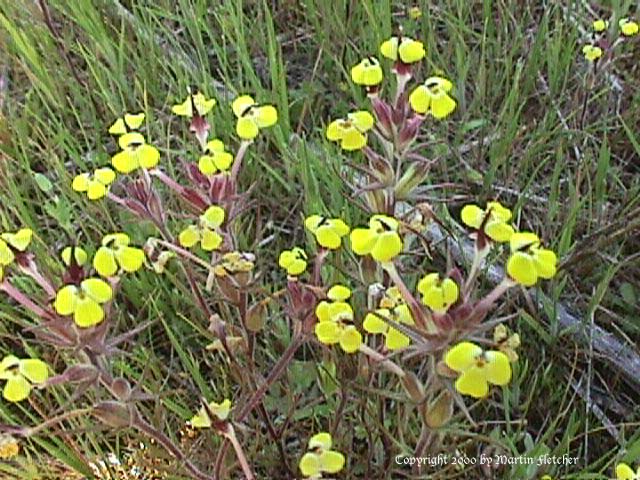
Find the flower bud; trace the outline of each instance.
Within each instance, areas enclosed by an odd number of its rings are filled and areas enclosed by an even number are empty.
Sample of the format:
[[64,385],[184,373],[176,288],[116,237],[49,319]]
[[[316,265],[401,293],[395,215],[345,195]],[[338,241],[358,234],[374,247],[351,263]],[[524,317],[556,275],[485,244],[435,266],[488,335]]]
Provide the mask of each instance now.
[[431,428],[439,428],[445,425],[450,419],[453,413],[453,398],[449,391],[445,390],[432,402],[425,406],[424,411],[424,419],[426,424]]
[[250,331],[256,333],[260,332],[264,326],[267,313],[266,305],[262,302],[258,302],[250,307],[246,313],[245,324],[246,328]]
[[392,110],[391,106],[377,97],[371,98],[373,110],[376,117],[376,124],[382,133],[387,138],[392,138],[393,127],[392,126]]
[[424,119],[424,117],[418,115],[414,115],[414,116],[407,120],[398,134],[398,138],[397,142],[398,146],[398,150],[401,152],[405,150],[416,138],[418,134]]
[[120,377],[114,380],[111,385],[111,390],[114,395],[118,400],[125,401],[130,399],[131,393],[131,387],[129,383],[126,379]]
[[95,406],[92,413],[101,421],[107,425],[116,428],[126,428],[131,426],[134,422],[135,418],[135,411],[124,403],[117,401],[104,401]]
[[425,394],[424,387],[420,381],[417,377],[413,372],[406,372],[405,374],[401,379],[402,384],[407,394],[412,401],[419,403],[424,399]]

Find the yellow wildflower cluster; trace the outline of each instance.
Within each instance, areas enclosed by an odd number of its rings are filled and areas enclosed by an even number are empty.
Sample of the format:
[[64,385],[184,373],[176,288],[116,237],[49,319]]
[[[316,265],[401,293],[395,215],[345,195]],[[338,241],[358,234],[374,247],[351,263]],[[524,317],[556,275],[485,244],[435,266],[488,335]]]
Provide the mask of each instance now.
[[442,279],[438,273],[429,273],[422,278],[418,283],[417,288],[422,297],[422,302],[432,310],[437,313],[443,313],[447,311],[451,305],[455,303],[458,299],[459,293],[458,285],[450,278],[446,278]]
[[279,266],[287,271],[287,275],[294,277],[303,273],[307,267],[307,256],[304,250],[299,247],[294,247],[290,250],[282,251],[279,257]]
[[314,479],[322,478],[322,474],[326,473],[330,474],[334,474],[343,469],[346,460],[343,454],[337,451],[331,449],[332,445],[332,438],[330,434],[326,432],[321,432],[310,438],[308,445],[308,452],[302,457],[299,463],[299,467],[304,477],[310,477]]
[[321,343],[328,345],[339,344],[343,351],[349,353],[353,353],[357,351],[362,343],[362,335],[353,324],[354,315],[352,308],[347,301],[351,296],[351,290],[347,287],[343,285],[334,285],[327,293],[328,301],[324,300],[318,303],[315,311],[318,321],[315,327],[315,332],[318,339]]
[[394,322],[410,325],[415,324],[411,311],[408,306],[404,301],[397,287],[389,287],[380,302],[379,308],[373,312],[368,313],[365,317],[363,323],[364,330],[372,334],[382,334],[385,339],[385,347],[389,350],[395,350],[405,348],[410,344],[410,339],[405,335],[390,325]]
[[77,192],[85,193],[90,200],[97,200],[106,196],[109,187],[116,177],[116,173],[109,167],[96,168],[93,173],[83,173],[75,176],[72,183],[72,189]]
[[350,230],[349,226],[342,220],[338,218],[331,219],[317,215],[311,215],[305,221],[305,226],[315,237],[319,245],[324,248],[333,250],[338,249],[341,245],[343,237],[349,234]]
[[121,151],[112,157],[112,165],[118,172],[126,174],[134,171],[139,168],[150,169],[154,167],[158,164],[160,155],[158,150],[154,146],[147,144],[145,138],[138,130],[141,126],[145,118],[144,112],[137,114],[125,114],[123,118],[119,118],[113,123],[109,129],[110,134],[118,136],[118,144]]
[[259,105],[251,96],[243,95],[234,100],[232,107],[234,113],[237,118],[236,132],[239,137],[244,140],[253,140],[258,136],[259,130],[272,126],[278,121],[277,109],[271,105]]
[[220,139],[215,139],[207,142],[204,154],[199,159],[198,165],[200,172],[204,175],[212,175],[214,174],[228,171],[233,162],[233,155],[225,150],[224,144]]
[[368,228],[358,228],[353,230],[350,237],[351,241],[352,249],[357,255],[371,255],[373,259],[379,262],[389,262],[402,252],[404,245],[399,233],[398,234],[399,223],[395,218],[385,215],[378,214],[371,217]]
[[179,235],[179,242],[183,247],[190,248],[199,243],[202,249],[206,251],[210,251],[218,249],[222,243],[223,239],[219,232],[219,228],[223,223],[225,219],[225,212],[223,208],[216,205],[211,205],[199,218],[199,223],[196,225],[191,225],[184,229]]
[[130,246],[130,237],[124,233],[115,233],[104,236],[100,247],[95,254],[93,261],[93,265],[98,274],[104,277],[112,277],[120,270],[127,272],[135,272],[141,268],[144,262],[145,256],[143,249]]

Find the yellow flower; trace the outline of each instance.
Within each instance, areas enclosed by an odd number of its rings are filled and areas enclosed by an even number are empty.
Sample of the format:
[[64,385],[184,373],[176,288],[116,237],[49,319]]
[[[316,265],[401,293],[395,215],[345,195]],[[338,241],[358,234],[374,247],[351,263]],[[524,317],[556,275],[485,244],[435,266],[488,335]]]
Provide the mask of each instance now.
[[96,200],[104,197],[107,193],[109,185],[115,180],[116,176],[115,172],[111,168],[105,167],[96,169],[93,174],[89,173],[80,174],[75,176],[72,183],[72,189],[77,192],[86,193],[88,198],[91,200]]
[[609,20],[598,19],[594,21],[593,20],[592,26],[593,30],[598,33],[602,32],[608,29],[609,27]]
[[424,83],[413,90],[409,97],[410,104],[414,111],[422,115],[428,113],[437,119],[443,119],[452,113],[456,107],[456,101],[448,94],[451,90],[453,86],[449,80],[438,76],[434,76],[427,79]]
[[179,242],[183,247],[190,248],[200,242],[201,248],[206,251],[210,251],[218,249],[222,243],[223,239],[218,230],[226,218],[224,209],[216,205],[212,205],[199,218],[199,225],[192,225],[183,230],[179,235]]
[[2,281],[4,273],[4,268],[10,265],[15,259],[15,252],[24,252],[30,243],[33,235],[32,229],[24,228],[14,233],[3,233],[0,237],[0,281]]
[[380,47],[380,51],[383,56],[394,61],[400,60],[403,64],[411,64],[422,60],[426,54],[425,48],[422,42],[406,37],[402,37],[400,41],[395,35],[389,39],[383,42]]
[[144,263],[145,255],[142,249],[129,246],[130,242],[130,237],[124,233],[116,233],[107,235],[103,238],[101,246],[97,251],[93,260],[93,265],[100,276],[109,277],[113,276],[117,273],[119,268],[123,271],[131,273],[140,269]]
[[628,18],[623,18],[619,20],[619,26],[621,33],[625,36],[633,36],[639,33],[639,26],[637,22],[633,21]]
[[529,232],[518,232],[511,236],[510,243],[511,255],[507,264],[507,270],[511,278],[517,282],[525,286],[531,286],[535,285],[539,278],[548,279],[552,278],[556,273],[556,268],[557,258],[554,252],[540,247],[540,240],[536,234]]
[[198,165],[200,172],[204,175],[211,175],[220,172],[224,172],[228,170],[233,162],[233,155],[225,150],[223,142],[218,139],[214,139],[207,143],[204,155],[200,157]]
[[238,273],[246,273],[251,272],[254,268],[254,264],[255,256],[249,253],[243,253],[236,251],[225,253],[219,263],[214,266],[214,273],[218,276],[223,276],[232,275]]
[[352,249],[357,255],[371,255],[373,259],[379,262],[388,262],[402,252],[404,246],[401,238],[398,232],[399,223],[395,218],[379,214],[371,217],[369,224],[369,228],[359,228],[352,231],[350,236]]
[[305,226],[315,237],[318,243],[323,247],[329,249],[338,249],[341,245],[341,239],[349,233],[350,229],[348,225],[342,220],[338,218],[331,219],[317,215],[310,215],[305,221]]
[[412,314],[407,304],[403,303],[391,308],[380,308],[366,315],[363,323],[363,327],[368,333],[375,334],[383,334],[385,338],[385,345],[388,350],[394,350],[408,347],[411,339],[394,328],[389,326],[381,317],[405,324],[410,325],[415,324]]
[[9,435],[0,434],[0,459],[6,460],[14,457],[18,455],[20,448],[18,443],[16,439]]
[[236,126],[236,132],[241,139],[246,140],[251,140],[257,137],[259,130],[274,125],[278,119],[277,111],[275,107],[271,105],[260,105],[251,97],[246,94],[235,99],[232,105],[233,112],[238,119]]
[[480,347],[470,342],[461,342],[448,351],[445,357],[445,363],[451,369],[461,374],[455,384],[456,390],[462,394],[471,396],[475,398],[484,398],[488,393],[488,383],[503,386],[509,383],[511,376],[511,367],[508,357],[504,353],[496,351],[485,351]]
[[279,257],[279,266],[287,271],[288,276],[297,276],[301,274],[306,270],[307,264],[307,256],[303,249],[295,247],[290,250],[282,251]]
[[382,82],[383,74],[379,61],[374,57],[367,57],[359,62],[359,63],[351,68],[351,76],[352,80],[355,84],[370,87],[378,85]]
[[367,131],[373,128],[374,122],[374,118],[368,111],[357,111],[348,114],[346,118],[335,120],[329,124],[326,133],[327,138],[331,141],[340,142],[342,148],[349,151],[361,149],[367,144]]
[[141,167],[145,169],[151,169],[157,165],[160,157],[159,151],[153,146],[146,143],[143,135],[138,132],[129,132],[121,135],[118,141],[119,145],[122,150],[112,157],[112,165],[118,172],[127,174]]
[[113,291],[110,285],[101,279],[97,278],[89,278],[82,281],[79,286],[73,285],[67,285],[61,288],[57,293],[54,303],[54,307],[57,313],[63,316],[74,315],[74,320],[77,325],[82,328],[86,328],[99,324],[104,318],[104,312],[101,305],[111,300],[113,295]]
[[13,402],[18,402],[27,398],[32,388],[32,384],[40,384],[45,382],[49,376],[48,367],[43,361],[36,359],[19,359],[12,355],[7,355],[0,363],[0,380],[7,380],[3,392],[3,397],[7,400]]
[[172,112],[177,115],[192,118],[194,115],[194,111],[199,116],[204,116],[214,107],[216,103],[215,99],[208,99],[201,93],[199,92],[195,94],[189,94],[183,102],[172,107]]
[[488,202],[484,210],[477,205],[473,204],[465,205],[461,212],[461,220],[468,226],[477,230],[482,228],[485,234],[491,239],[496,242],[505,242],[509,241],[514,232],[514,228],[507,223],[512,217],[512,212],[498,202]]
[[339,344],[343,351],[347,353],[353,353],[357,351],[362,343],[362,336],[353,324],[353,311],[350,305],[346,301],[351,295],[351,289],[342,285],[335,285],[328,291],[327,296],[331,301],[321,301],[317,306],[315,311],[318,321],[315,327],[315,332],[318,339],[321,343],[328,345]]
[[448,278],[441,279],[439,273],[431,273],[424,276],[418,283],[417,288],[422,296],[422,302],[432,310],[438,313],[443,313],[447,311],[449,307],[457,301],[459,294],[459,290],[458,286],[452,279]]
[[603,50],[599,47],[594,45],[589,44],[584,46],[582,50],[584,56],[588,61],[593,62],[601,58],[603,54]]
[[74,261],[76,265],[81,266],[85,264],[88,258],[87,252],[83,248],[75,246],[66,246],[61,253],[62,260],[66,266],[71,266],[71,259],[73,254]]
[[331,450],[332,440],[330,433],[322,432],[315,435],[310,439],[308,447],[311,451],[306,453],[301,459],[299,463],[299,467],[304,477],[321,478],[323,473],[333,474],[338,472],[343,469],[345,463],[345,459],[344,455],[337,451]]
[[630,466],[625,463],[621,463],[616,466],[616,480],[640,480],[640,465],[635,473]]
[[143,122],[145,118],[145,114],[143,113],[134,114],[126,113],[123,118],[118,118],[109,128],[108,132],[113,135],[122,135],[126,133],[131,130],[135,130],[139,129]]
[[[216,421],[224,421],[228,418],[232,405],[230,399],[225,399],[222,403],[210,402],[208,404],[208,408],[216,417]],[[204,406],[186,423],[195,428],[210,428],[212,424],[210,416]]]

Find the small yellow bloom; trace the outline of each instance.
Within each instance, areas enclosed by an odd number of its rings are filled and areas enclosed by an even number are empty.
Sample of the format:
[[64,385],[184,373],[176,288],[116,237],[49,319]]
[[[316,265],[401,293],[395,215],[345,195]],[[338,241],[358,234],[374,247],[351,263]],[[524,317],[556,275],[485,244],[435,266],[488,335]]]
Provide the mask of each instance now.
[[0,237],[0,281],[2,281],[4,274],[4,268],[10,265],[15,260],[15,253],[24,252],[30,243],[33,235],[32,229],[24,228],[14,233],[3,233]]
[[409,9],[409,17],[414,20],[416,20],[422,17],[422,11],[419,6],[414,6]]
[[401,253],[404,247],[403,242],[398,232],[399,224],[395,218],[379,214],[371,217],[369,224],[369,228],[359,228],[352,231],[350,236],[352,249],[357,255],[371,255],[373,259],[379,262],[388,262]]
[[85,264],[88,258],[87,252],[83,248],[76,246],[66,246],[61,253],[61,257],[63,261],[66,266],[71,266],[71,262],[72,256],[76,265],[81,266]]
[[[383,318],[409,325],[414,325],[415,323],[408,305],[404,303],[400,303],[394,307],[384,308],[380,308],[366,315],[363,323],[363,327],[368,333],[375,334],[383,334],[385,338],[385,345],[388,350],[395,350],[408,347],[410,343],[410,338],[388,324]],[[381,307],[385,303],[381,301]]]
[[468,226],[477,230],[483,228],[484,233],[491,239],[496,242],[505,242],[509,241],[514,232],[513,227],[507,223],[512,218],[512,212],[497,201],[488,202],[484,210],[477,205],[473,204],[465,205],[461,212],[461,220]]
[[221,277],[229,275],[233,275],[239,273],[246,273],[251,272],[254,268],[255,257],[253,254],[234,251],[232,252],[224,253],[219,263],[215,264],[214,271],[216,275]]
[[368,111],[357,111],[348,114],[346,118],[335,120],[329,124],[326,133],[327,138],[331,141],[340,142],[342,149],[349,151],[361,149],[367,144],[367,132],[373,128],[374,122],[374,118]]
[[159,151],[154,146],[147,144],[143,135],[138,132],[129,132],[121,135],[118,141],[119,145],[122,150],[112,157],[112,165],[118,172],[127,174],[141,167],[145,169],[151,169],[157,165],[160,157]]
[[623,18],[619,20],[619,26],[621,33],[625,36],[634,36],[638,34],[639,30],[639,26],[637,22],[633,21],[628,18]]
[[584,56],[588,61],[593,62],[601,58],[603,54],[603,50],[599,47],[594,45],[589,44],[584,46],[582,50]]
[[241,139],[246,140],[252,140],[257,137],[260,129],[272,126],[277,122],[278,116],[276,108],[271,105],[261,105],[255,102],[253,98],[247,95],[243,95],[235,99],[232,105],[233,112],[237,118],[236,132]]
[[541,248],[540,240],[536,234],[529,232],[519,232],[513,234],[510,239],[510,243],[511,255],[507,264],[507,272],[512,279],[524,286],[532,286],[536,284],[539,278],[548,279],[552,278],[556,273],[557,258],[554,252],[547,249]]
[[410,64],[415,63],[423,59],[426,55],[426,51],[423,43],[407,37],[402,37],[400,41],[395,35],[389,39],[383,42],[380,47],[380,51],[383,56],[394,61],[400,60],[403,64]]
[[609,20],[598,19],[594,21],[593,20],[592,26],[593,30],[598,33],[602,32],[608,29],[609,27]]
[[111,168],[105,167],[96,169],[93,174],[89,173],[80,174],[75,176],[72,183],[72,189],[77,192],[86,193],[88,198],[91,200],[97,200],[104,197],[107,194],[109,185],[115,180],[116,176],[115,172]]
[[519,333],[513,333],[512,335],[504,324],[500,324],[495,327],[493,337],[494,341],[497,345],[499,350],[506,354],[512,364],[519,359],[516,349],[521,345]]
[[0,434],[0,459],[6,460],[17,456],[20,450],[19,444],[15,438],[9,435]]
[[98,324],[104,320],[104,311],[101,305],[111,300],[113,296],[113,291],[110,285],[101,279],[97,278],[89,278],[82,281],[79,287],[75,285],[66,285],[58,291],[54,303],[54,307],[57,313],[63,316],[74,315],[74,320],[77,325],[82,328],[87,328]]
[[[208,403],[208,407],[212,414],[216,416],[216,421],[224,421],[228,418],[232,405],[230,399],[224,399],[222,403],[210,402]],[[186,423],[195,428],[210,428],[212,424],[210,416],[204,406]]]
[[183,247],[190,248],[199,243],[204,251],[210,251],[218,249],[222,243],[223,239],[218,230],[226,218],[224,209],[216,205],[212,205],[199,218],[199,225],[191,225],[185,229],[180,233],[178,238],[180,243]]
[[352,80],[355,84],[370,87],[378,85],[383,81],[383,73],[379,61],[374,57],[367,57],[359,62],[359,63],[351,68],[351,76]]
[[443,313],[447,311],[451,305],[457,301],[459,294],[459,290],[458,286],[452,279],[448,278],[441,279],[439,273],[431,273],[424,276],[418,283],[417,288],[422,296],[422,302],[432,310],[438,313]]
[[343,351],[347,353],[353,353],[357,351],[362,343],[362,336],[353,324],[353,311],[350,305],[345,301],[351,296],[351,292],[349,288],[342,285],[335,285],[328,292],[328,296],[331,301],[322,301],[317,304],[315,312],[319,322],[315,325],[315,332],[317,337],[320,342],[329,345],[339,344]]
[[32,388],[32,384],[39,384],[43,383],[48,379],[49,375],[48,367],[43,361],[36,359],[19,359],[12,355],[7,355],[0,363],[0,380],[7,380],[3,392],[3,397],[7,400],[13,402],[18,402],[27,398]]
[[317,241],[323,248],[332,249],[338,249],[341,245],[341,239],[349,233],[350,229],[348,225],[342,220],[338,218],[331,219],[317,215],[310,215],[305,221],[305,226],[315,237]]
[[201,93],[199,92],[195,94],[189,94],[183,102],[172,107],[172,112],[177,115],[192,118],[194,115],[194,111],[199,116],[203,116],[210,112],[210,110],[214,107],[216,103],[215,99],[208,99]]
[[145,255],[142,249],[130,246],[130,237],[124,233],[116,233],[107,235],[103,238],[101,246],[97,251],[93,260],[93,266],[100,275],[104,277],[110,277],[115,275],[119,269],[125,272],[135,272],[141,268],[145,259]]
[[640,465],[635,473],[630,466],[625,463],[621,463],[616,466],[616,480],[640,480]]
[[223,142],[218,139],[214,139],[207,143],[204,155],[200,157],[198,165],[200,172],[204,175],[211,175],[220,172],[224,172],[228,170],[232,164],[234,159],[232,154],[226,151]]
[[480,347],[470,342],[461,342],[448,351],[445,357],[445,363],[451,369],[461,374],[455,384],[456,390],[463,394],[478,398],[484,398],[488,393],[488,383],[503,386],[509,383],[511,376],[511,366],[508,358],[504,353],[496,351],[485,351]]
[[143,113],[133,114],[127,113],[122,117],[117,119],[109,128],[108,132],[113,135],[121,135],[125,134],[129,131],[139,129],[143,122],[145,118],[145,114]]
[[434,76],[427,79],[424,83],[413,90],[409,97],[410,104],[414,111],[422,115],[428,113],[437,119],[441,119],[445,118],[455,110],[457,103],[449,94],[454,85],[448,80],[439,76]]
[[331,450],[332,440],[330,433],[322,432],[315,435],[310,439],[308,447],[311,451],[306,453],[301,459],[299,463],[299,468],[304,476],[316,479],[321,478],[323,473],[334,474],[343,469],[345,463],[345,459],[344,455],[337,451]]
[[307,256],[303,249],[295,247],[290,250],[282,251],[279,257],[279,266],[287,271],[288,276],[297,276],[301,274],[306,270],[307,264]]

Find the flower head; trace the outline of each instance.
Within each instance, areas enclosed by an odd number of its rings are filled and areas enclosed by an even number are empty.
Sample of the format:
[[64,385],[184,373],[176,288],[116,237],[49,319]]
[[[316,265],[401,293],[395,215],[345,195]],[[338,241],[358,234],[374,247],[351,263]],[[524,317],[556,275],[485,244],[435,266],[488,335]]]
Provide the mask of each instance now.
[[189,226],[180,233],[178,238],[180,243],[183,247],[190,248],[199,243],[204,251],[210,251],[218,249],[222,243],[223,239],[218,230],[225,219],[225,212],[223,208],[216,205],[212,205],[199,218],[199,224]]
[[[215,415],[217,421],[224,421],[228,418],[232,405],[230,399],[225,399],[222,403],[210,402],[208,404],[208,410]],[[195,428],[211,428],[212,422],[207,410],[204,406],[188,422],[189,425]]]
[[552,278],[556,273],[557,258],[554,252],[548,249],[542,248],[540,240],[536,234],[529,232],[519,232],[513,234],[510,239],[510,243],[511,255],[507,263],[507,271],[510,277],[517,282],[525,286],[532,286],[536,284],[539,278],[548,279]]
[[351,295],[351,291],[348,287],[341,285],[335,285],[328,291],[327,295],[330,301],[322,301],[317,304],[315,312],[318,322],[315,327],[316,336],[320,342],[329,345],[339,344],[343,351],[347,353],[353,353],[357,351],[362,343],[362,335],[353,324],[353,311],[351,307],[347,302]]
[[447,311],[451,305],[457,301],[459,293],[458,285],[451,278],[446,278],[442,279],[438,273],[429,273],[422,278],[416,287],[422,296],[422,302],[432,310],[438,313],[443,313]]
[[590,44],[583,46],[582,52],[587,61],[594,62],[603,56],[603,51],[600,47]]
[[630,466],[625,463],[621,463],[616,466],[616,480],[640,480],[640,465],[635,473]]
[[39,384],[43,383],[48,379],[49,375],[48,367],[43,361],[36,359],[19,359],[12,355],[7,355],[0,363],[0,379],[7,381],[3,390],[3,397],[7,400],[13,402],[18,402],[27,398],[32,388],[32,384]]
[[325,134],[330,141],[340,142],[342,149],[349,151],[361,149],[367,144],[367,132],[373,128],[374,122],[374,118],[368,111],[356,111],[348,114],[346,118],[335,120],[330,123]]
[[414,325],[415,323],[409,307],[403,300],[401,295],[397,287],[391,287],[385,292],[385,296],[380,300],[380,308],[366,315],[363,323],[363,327],[368,333],[375,334],[382,334],[385,338],[385,347],[389,350],[394,350],[407,347],[410,343],[410,338],[388,324],[385,319],[408,325]]
[[33,231],[27,228],[23,228],[14,233],[5,232],[0,237],[0,281],[2,281],[4,272],[4,268],[10,265],[14,261],[16,253],[24,252],[30,243],[33,235]]
[[204,175],[211,175],[220,172],[226,172],[230,167],[233,162],[233,155],[225,150],[223,142],[218,139],[214,139],[207,143],[204,155],[200,157],[198,165],[200,172]]
[[338,249],[341,245],[341,239],[349,233],[350,229],[348,225],[342,220],[338,218],[331,219],[317,215],[311,215],[305,219],[305,226],[315,237],[319,245],[328,249]]
[[481,229],[490,239],[496,242],[508,242],[514,232],[513,227],[507,223],[512,218],[512,212],[497,201],[487,202],[485,210],[481,208],[477,205],[473,204],[465,205],[461,212],[461,220],[468,226],[477,230]]
[[600,33],[608,29],[609,27],[609,20],[598,19],[594,21],[593,20],[592,27],[594,32]]
[[353,82],[358,85],[369,87],[373,87],[378,85],[382,82],[383,74],[379,61],[374,57],[367,57],[351,68],[351,77]]
[[276,108],[271,105],[260,105],[251,97],[246,94],[235,99],[232,105],[233,112],[237,118],[236,132],[241,139],[246,140],[252,140],[257,137],[259,130],[274,125],[277,121],[278,117]]
[[130,131],[139,129],[143,122],[145,118],[145,114],[141,112],[142,113],[134,114],[126,113],[123,117],[119,118],[109,127],[108,132],[113,135],[121,135],[125,134]]
[[19,444],[17,440],[13,436],[9,435],[0,434],[0,459],[6,460],[17,456],[20,450]]
[[218,276],[222,277],[239,273],[246,273],[251,272],[254,268],[255,257],[253,254],[234,251],[223,254],[221,261],[214,266],[214,273]]
[[404,64],[413,64],[423,59],[426,55],[426,51],[423,43],[408,37],[402,37],[400,40],[396,35],[381,43],[380,51],[383,56],[397,62],[398,60]]
[[86,193],[88,198],[91,200],[97,200],[104,197],[107,194],[109,185],[115,180],[117,174],[110,168],[105,167],[94,170],[93,174],[89,173],[83,173],[75,176],[72,183],[72,189],[77,192]]
[[120,269],[125,272],[134,272],[140,269],[144,263],[145,255],[142,249],[130,246],[130,237],[124,233],[116,233],[107,235],[103,238],[101,246],[97,251],[93,260],[93,265],[96,270],[101,276],[106,277],[114,276]]
[[102,279],[96,278],[89,278],[82,281],[79,286],[73,285],[66,285],[58,291],[54,303],[54,307],[57,313],[63,316],[74,315],[74,320],[77,325],[82,328],[87,328],[99,324],[104,318],[104,311],[101,305],[111,300],[113,296],[113,291],[110,285]]
[[88,258],[87,252],[83,248],[76,246],[68,246],[63,249],[61,253],[61,257],[64,263],[67,267],[71,266],[72,262],[72,257],[75,265],[80,266],[84,265]]
[[301,459],[299,463],[299,467],[304,477],[320,478],[323,473],[335,474],[344,468],[345,458],[342,453],[332,450],[332,439],[330,433],[322,432],[313,436],[308,443],[308,449],[312,451],[306,453]]
[[403,242],[398,232],[399,224],[395,218],[388,216],[379,214],[371,217],[369,224],[369,228],[357,228],[352,231],[350,237],[353,251],[358,255],[371,255],[373,259],[379,262],[388,262],[401,253],[404,247]]
[[160,155],[158,150],[154,146],[147,144],[143,135],[138,132],[128,132],[121,135],[118,140],[119,145],[122,150],[112,157],[112,165],[118,172],[127,174],[139,168],[149,169],[153,168],[158,164]]
[[437,119],[443,119],[452,113],[456,107],[456,101],[448,94],[454,85],[448,80],[439,76],[434,76],[427,79],[424,83],[413,90],[409,97],[410,104],[414,111],[422,115],[428,113]]
[[303,249],[298,247],[295,247],[290,250],[286,250],[282,251],[279,257],[279,266],[287,271],[288,276],[297,276],[301,274],[306,270],[307,264],[307,256]]
[[195,115],[202,116],[206,115],[215,106],[216,102],[215,99],[208,99],[200,92],[194,94],[190,93],[182,103],[174,105],[172,108],[172,112],[177,115],[191,118]]
[[640,29],[638,23],[627,18],[623,18],[619,20],[619,26],[621,33],[625,36],[633,36],[637,35]]
[[503,386],[509,383],[511,376],[511,369],[509,358],[504,353],[497,351],[484,351],[481,347],[470,342],[461,342],[448,351],[444,359],[447,366],[460,374],[455,384],[455,388],[461,393],[476,398],[484,398],[488,393],[488,383]]

